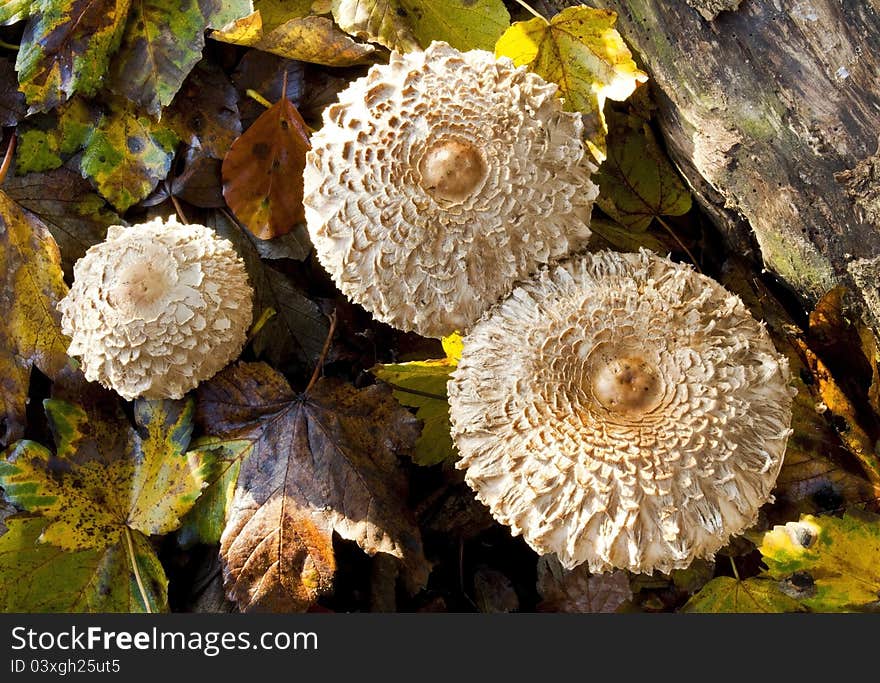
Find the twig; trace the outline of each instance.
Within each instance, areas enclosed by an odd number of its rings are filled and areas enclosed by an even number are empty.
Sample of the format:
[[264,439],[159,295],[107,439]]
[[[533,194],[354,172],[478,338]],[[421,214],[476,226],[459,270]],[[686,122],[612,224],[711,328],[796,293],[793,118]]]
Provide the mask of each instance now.
[[660,225],[665,229],[686,254],[693,264],[698,273],[702,273],[703,272],[698,262],[690,250],[682,241],[671,227],[659,216],[655,216],[655,218]]
[[271,108],[272,104],[258,92],[252,89],[246,89],[246,95],[260,104],[266,108]]
[[732,569],[734,576],[737,581],[740,581],[740,577],[733,557],[729,555],[729,558]]
[[542,15],[534,9],[523,0],[515,0],[519,5],[525,9],[530,13],[536,17],[549,24],[548,20]]
[[183,224],[189,224],[189,221],[182,208],[178,200],[172,192],[169,182],[165,181],[165,187],[169,197],[171,200],[177,214]]
[[0,185],[4,182],[12,161],[16,145],[16,135],[14,131],[11,135],[3,161],[0,167]]
[[320,355],[318,359],[313,373],[304,393],[308,393],[313,387],[319,378],[327,355],[329,351],[336,324],[337,318],[335,310],[330,317],[330,326]]

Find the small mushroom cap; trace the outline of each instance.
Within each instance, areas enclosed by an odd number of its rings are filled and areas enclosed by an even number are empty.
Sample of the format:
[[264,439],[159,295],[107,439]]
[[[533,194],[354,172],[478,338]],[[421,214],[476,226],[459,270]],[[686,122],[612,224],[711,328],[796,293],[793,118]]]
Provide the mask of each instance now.
[[583,147],[581,115],[562,111],[557,86],[486,51],[461,52],[436,41],[425,52],[392,53],[389,65],[377,65],[339,95],[339,102],[325,109],[323,128],[313,136],[304,177],[306,220],[318,258],[345,295],[371,312],[376,318],[404,330],[437,338],[469,327],[488,308],[509,292],[514,282],[587,243],[591,208],[599,189],[589,178],[595,170]]
[[643,251],[637,254],[601,253],[578,257],[541,273],[485,316],[464,339],[463,355],[448,385],[453,437],[462,455],[457,466],[466,470],[466,480],[500,523],[506,524],[540,554],[555,552],[566,569],[586,562],[594,573],[619,568],[645,573],[684,568],[696,558],[711,557],[729,538],[751,526],[770,494],[779,471],[790,430],[792,395],[786,358],[777,353],[763,325],[754,319],[738,297],[688,267]]
[[105,241],[90,248],[74,267],[74,285],[58,306],[62,316],[62,331],[71,338],[68,354],[80,357],[85,377],[112,389],[125,398],[180,398],[201,381],[214,375],[241,352],[252,317],[252,292],[243,263],[228,240],[220,238],[210,229],[200,225],[182,225],[172,216],[165,221],[161,217],[139,225],[109,227]]

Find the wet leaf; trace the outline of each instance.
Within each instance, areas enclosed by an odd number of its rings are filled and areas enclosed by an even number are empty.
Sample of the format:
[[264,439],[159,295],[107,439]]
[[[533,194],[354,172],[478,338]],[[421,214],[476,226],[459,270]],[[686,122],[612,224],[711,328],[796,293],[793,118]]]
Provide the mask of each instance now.
[[119,46],[131,0],[53,0],[40,3],[40,11],[27,22],[16,64],[20,86],[32,111],[45,111],[62,103],[75,93],[92,95],[101,84],[108,66],[110,56]]
[[196,0],[130,0],[129,19],[122,37],[120,52],[113,60],[109,78],[111,91],[123,95],[149,113],[156,115],[171,102],[186,77],[201,57],[206,21]]
[[51,378],[56,378],[69,361],[66,352],[69,341],[61,332],[56,305],[68,292],[63,280],[58,247],[44,225],[32,215],[27,214],[4,192],[0,191],[0,302],[3,317],[0,323],[0,443],[8,443],[23,436],[25,413],[31,365],[35,366]]
[[444,348],[447,352],[447,358],[438,360],[415,361],[406,363],[377,365],[371,371],[377,378],[391,385],[395,399],[403,405],[418,408],[416,416],[422,423],[422,430],[413,453],[413,461],[418,465],[429,466],[459,457],[451,438],[447,389],[447,382],[461,355],[461,336],[456,334],[443,339]]
[[294,0],[288,3],[281,0],[256,0],[254,13],[235,22],[221,31],[212,32],[211,37],[221,41],[254,48],[288,58],[331,66],[347,66],[362,63],[369,60],[376,50],[374,46],[355,41],[339,29],[329,17],[312,14],[312,0]]
[[777,581],[766,578],[750,578],[739,580],[732,577],[722,576],[714,579],[707,584],[687,602],[682,611],[696,613],[780,613],[805,611],[802,605],[784,592]]
[[[43,403],[56,446],[55,454],[34,441],[21,440],[8,449],[0,466],[0,483],[10,501],[30,512],[42,515],[38,542],[68,553],[93,552],[82,557],[85,562],[111,565],[100,570],[119,574],[119,562],[128,562],[139,589],[140,610],[150,611],[165,608],[165,577],[147,536],[168,533],[180,526],[180,517],[190,509],[201,491],[202,482],[195,477],[196,462],[191,465],[185,454],[192,430],[192,401],[137,401],[133,407],[137,431],[121,420],[103,420],[100,414],[62,400],[48,399]],[[140,566],[148,568],[147,576],[158,580],[145,583]],[[35,598],[49,589],[44,586],[33,593]],[[72,559],[61,557],[62,567]]]
[[16,161],[16,172],[20,175],[33,172],[45,171],[59,168],[68,159],[82,147],[99,117],[98,112],[81,98],[76,97],[59,106],[53,114],[41,114],[31,117],[20,125],[16,131],[18,137]]
[[206,221],[217,233],[231,241],[245,262],[251,283],[255,291],[255,303],[254,319],[258,321],[270,308],[275,313],[253,339],[252,344],[254,352],[277,368],[286,370],[290,365],[298,364],[310,367],[314,365],[321,351],[329,329],[328,321],[317,305],[308,298],[289,278],[262,260],[258,245],[260,240],[228,220],[220,213],[216,213]]
[[123,211],[148,196],[156,186],[169,172],[177,140],[176,136],[169,128],[138,112],[130,107],[114,105],[111,110],[95,127],[87,140],[81,163],[83,174],[92,180],[99,192],[119,211]]
[[612,11],[578,6],[562,10],[549,21],[537,18],[527,21],[514,23],[498,41],[495,47],[495,55],[511,57],[516,65],[525,65],[545,79],[558,85],[567,111],[580,111],[587,117],[588,129],[587,139],[595,156],[601,161],[604,157],[604,134],[606,130],[603,112],[605,98],[622,101],[631,96],[638,83],[647,81],[647,75],[638,69],[628,48],[614,26],[618,15]]
[[[9,59],[2,57],[0,61],[0,126],[14,126],[26,115],[27,107],[23,94],[18,89],[17,77],[13,64]],[[2,8],[0,8],[0,16],[2,16]]]
[[428,576],[419,533],[407,504],[406,479],[396,456],[411,449],[417,434],[415,419],[392,400],[389,391],[378,385],[359,390],[335,380],[319,379],[309,391],[297,395],[282,376],[265,364],[237,364],[198,387],[199,421],[210,435],[225,441],[251,441],[254,450],[243,459],[221,544],[227,590],[243,610],[301,611],[331,585],[335,562],[332,552],[332,532],[355,542],[370,555],[380,551],[401,559],[410,574],[411,586],[423,583]]
[[306,153],[310,148],[307,127],[294,106],[286,97],[282,97],[277,103],[263,113],[246,132],[235,141],[224,158],[222,169],[224,197],[237,218],[260,239],[270,239],[291,231],[295,225],[305,220],[303,202],[303,173]]
[[799,521],[776,527],[765,535],[759,549],[768,568],[767,575],[779,580],[786,579],[796,574],[809,574],[816,590],[801,598],[801,602],[812,610],[826,612],[858,610],[877,606],[880,589],[880,518],[866,513],[848,514],[842,517],[803,515]]
[[601,190],[597,202],[606,214],[621,225],[634,232],[642,232],[648,229],[654,219],[663,216],[682,216],[691,209],[692,201],[691,196],[666,155],[657,142],[649,126],[636,117],[612,118],[611,130],[607,140],[607,157],[594,178]]
[[539,558],[537,572],[537,591],[543,598],[537,609],[541,611],[575,613],[612,613],[633,597],[627,573],[620,570],[603,574],[590,574],[585,564],[571,570],[565,570],[554,555],[547,555]]
[[94,192],[89,182],[83,178],[79,172],[65,167],[43,173],[32,173],[22,176],[8,177],[3,188],[10,198],[39,218],[48,228],[60,249],[62,266],[67,276],[72,276],[72,267],[76,260],[83,256],[88,248],[104,239],[108,225],[123,225],[122,219],[110,209],[104,200]]
[[136,532],[131,535],[131,547],[124,539],[102,548],[92,548],[70,552],[39,540],[47,519],[42,517],[17,516],[7,520],[9,531],[0,538],[0,612],[93,612],[144,612],[145,606],[139,580],[149,601],[150,611],[161,611],[167,607],[167,580],[162,567],[148,539]]
[[510,24],[510,18],[502,0],[332,0],[332,14],[343,30],[361,39],[381,44],[388,48],[406,52],[428,47],[433,40],[443,41],[462,51],[474,49],[492,50],[497,40]]

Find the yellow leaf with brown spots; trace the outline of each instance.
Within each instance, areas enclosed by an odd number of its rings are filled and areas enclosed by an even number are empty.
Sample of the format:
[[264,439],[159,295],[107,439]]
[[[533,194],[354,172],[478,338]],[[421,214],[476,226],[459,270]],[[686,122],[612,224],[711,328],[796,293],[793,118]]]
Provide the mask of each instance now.
[[0,311],[4,312],[0,325],[0,445],[22,437],[30,372],[32,365],[54,380],[69,361],[67,354],[68,339],[62,334],[56,305],[68,292],[63,279],[59,250],[48,230],[35,216],[26,212],[0,190]]

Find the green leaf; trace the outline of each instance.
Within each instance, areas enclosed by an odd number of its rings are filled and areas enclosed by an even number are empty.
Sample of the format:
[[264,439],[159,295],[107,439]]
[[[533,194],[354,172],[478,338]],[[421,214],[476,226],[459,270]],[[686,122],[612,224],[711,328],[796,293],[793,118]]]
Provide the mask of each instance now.
[[81,162],[82,173],[90,178],[102,195],[119,211],[124,211],[134,204],[144,199],[169,172],[177,139],[175,134],[165,126],[129,107],[122,108],[112,107],[110,113],[101,120],[89,136]]
[[47,521],[39,539],[67,551],[102,549],[120,542],[133,530],[146,535],[167,533],[179,527],[181,517],[193,506],[202,486],[185,454],[192,430],[193,402],[154,401],[138,400],[134,407],[137,431],[126,425],[91,418],[85,409],[65,401],[47,399],[44,403],[49,424],[56,441],[56,455],[34,441],[20,441],[8,450],[5,460],[0,462],[0,485],[4,488],[7,499],[30,512],[43,515]]
[[803,515],[799,521],[776,527],[765,535],[759,549],[768,568],[767,575],[777,579],[786,579],[797,573],[802,584],[805,575],[813,579],[815,590],[801,598],[801,602],[812,610],[826,612],[853,611],[876,605],[880,594],[880,518],[864,512],[858,516],[849,513],[842,517]]
[[461,337],[456,334],[442,340],[448,357],[440,360],[415,361],[406,363],[378,365],[371,370],[376,377],[392,386],[394,398],[403,405],[417,408],[416,417],[424,424],[413,454],[413,461],[418,465],[429,466],[458,458],[458,453],[452,441],[450,431],[449,408],[447,398],[447,382],[461,355]]
[[332,0],[333,16],[342,29],[358,38],[379,43],[389,48],[405,52],[426,48],[434,40],[443,41],[462,51],[474,49],[492,50],[495,43],[510,24],[510,18],[502,0]]
[[130,0],[36,0],[33,4],[36,11],[26,26],[16,64],[21,88],[32,111],[45,111],[62,103],[75,93],[92,95],[101,84],[109,63],[110,56],[119,46],[129,7]]
[[254,12],[254,3],[250,0],[199,0],[199,4],[208,29],[221,29],[235,21],[249,15]]
[[42,114],[29,118],[18,127],[17,132],[18,139],[16,161],[16,171],[19,175],[56,169],[83,146],[91,131],[98,116],[95,110],[81,98],[75,97],[58,107],[53,114]]
[[190,453],[191,459],[201,463],[198,478],[208,483],[197,502],[184,519],[177,537],[181,546],[187,547],[195,543],[219,544],[240,470],[242,461],[250,455],[254,446],[253,442],[246,440],[234,440],[224,441],[214,437],[204,437],[195,443]]
[[32,15],[36,9],[34,0],[0,0],[0,24],[6,25],[15,23],[26,19]]
[[148,539],[138,532],[132,532],[130,547],[124,539],[104,548],[68,552],[38,540],[46,522],[45,518],[17,516],[7,519],[9,531],[0,538],[0,612],[154,612],[167,610],[167,577]]
[[691,210],[692,200],[690,194],[657,141],[649,126],[636,117],[614,119],[608,140],[607,157],[594,178],[601,189],[597,202],[604,212],[627,229],[636,232],[645,232],[655,218],[662,216],[680,216]]
[[254,4],[256,11],[211,34],[213,39],[234,44],[251,47],[287,58],[333,66],[348,66],[365,62],[377,51],[374,46],[353,40],[339,29],[330,18],[313,14],[311,0],[296,0],[290,3],[283,0],[257,0]]
[[604,134],[606,129],[603,112],[605,98],[622,101],[631,95],[639,82],[647,81],[647,75],[638,69],[628,48],[619,34],[613,27],[618,15],[610,10],[599,10],[584,6],[577,6],[562,10],[549,21],[538,18],[513,24],[498,41],[495,47],[495,55],[511,57],[516,65],[528,65],[530,69],[545,79],[558,85],[567,111],[579,111],[586,115],[588,124],[587,139],[595,156],[601,161],[604,157]]
[[690,599],[684,607],[682,611],[696,613],[779,613],[805,611],[799,602],[783,592],[778,582],[765,578],[751,578],[741,581],[731,577],[721,576],[712,580]]
[[163,107],[170,103],[186,77],[201,57],[206,21],[196,0],[131,0],[130,17],[123,35],[120,54],[113,62],[111,74],[111,91],[120,93],[150,113],[158,116]]

